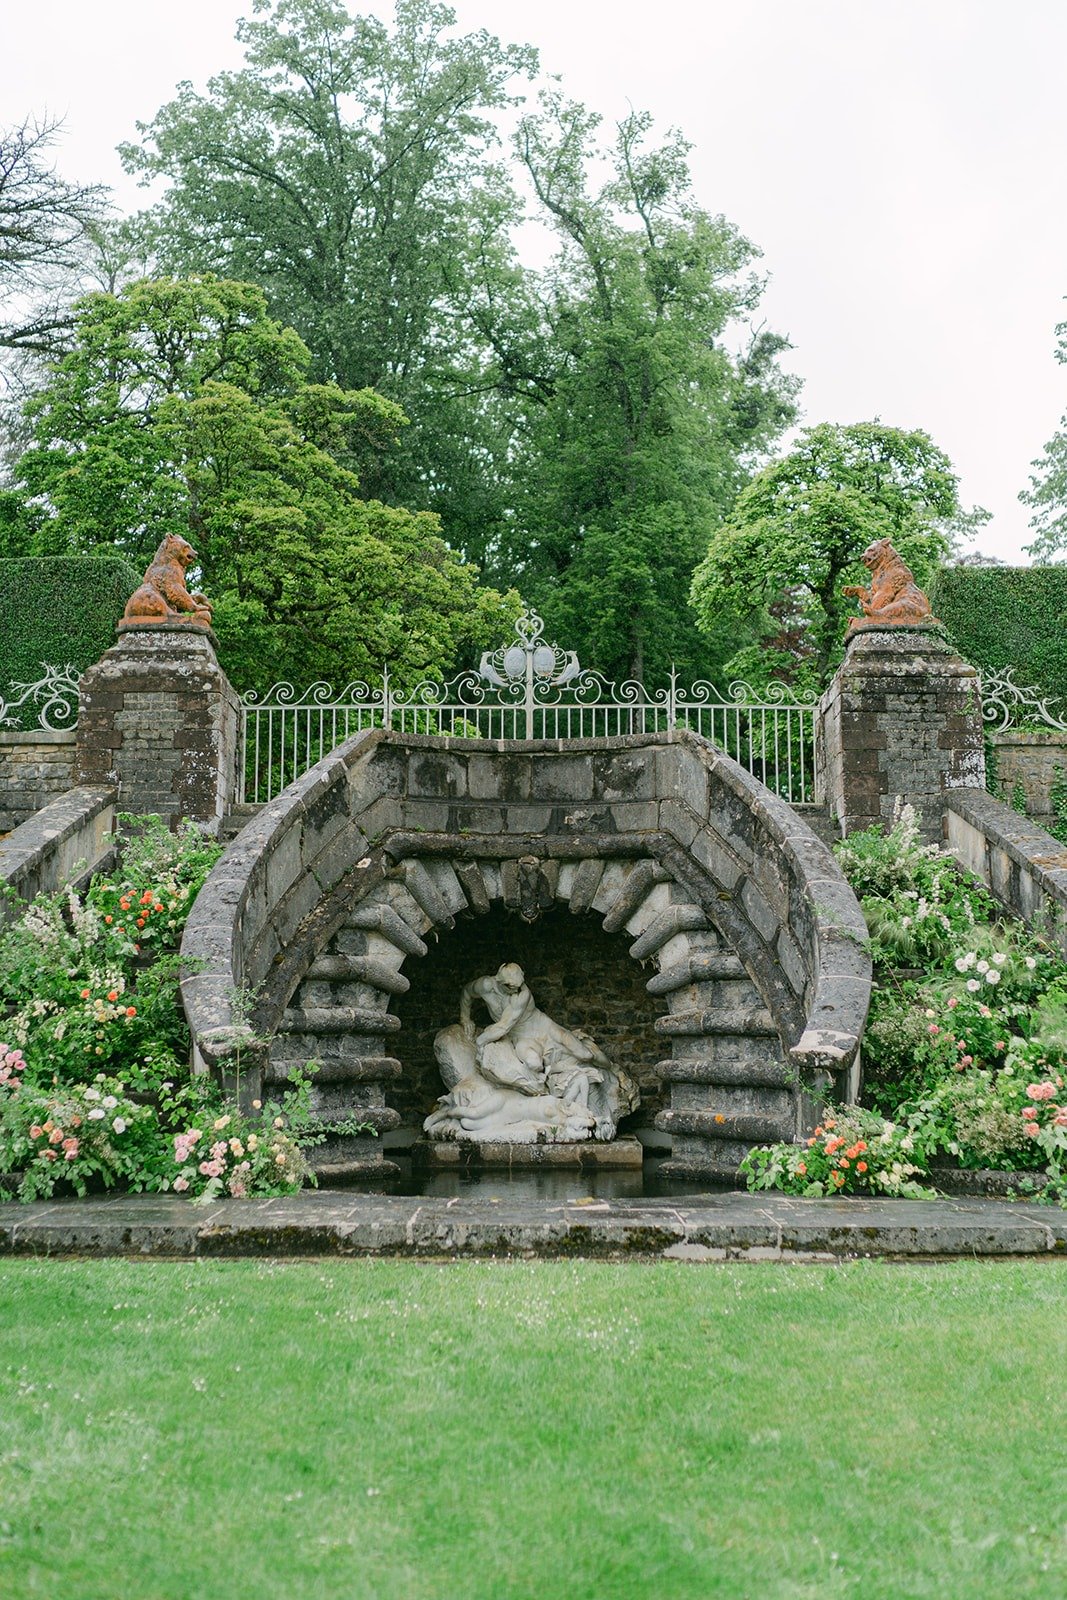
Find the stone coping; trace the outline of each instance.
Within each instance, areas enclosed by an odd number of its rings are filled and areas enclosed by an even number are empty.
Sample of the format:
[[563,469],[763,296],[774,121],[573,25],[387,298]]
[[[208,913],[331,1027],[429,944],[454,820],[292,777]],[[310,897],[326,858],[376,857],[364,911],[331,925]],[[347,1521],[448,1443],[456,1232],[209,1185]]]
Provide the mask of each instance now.
[[1067,954],[1067,848],[1031,818],[1024,817],[982,789],[955,789],[945,795],[944,827],[948,847],[960,862],[979,877],[1010,911],[1014,912]]
[[1067,1212],[1056,1208],[986,1200],[807,1199],[734,1193],[683,1196],[678,1199],[566,1201],[419,1198],[323,1190],[283,1198],[198,1204],[176,1196],[143,1195],[0,1205],[0,1256],[256,1257],[391,1256],[452,1259],[505,1257],[671,1259],[696,1262],[731,1260],[831,1261],[861,1257],[912,1259],[1022,1256],[1047,1259],[1067,1255]]
[[0,731],[0,747],[15,747],[28,744],[52,746],[75,745],[78,731],[75,727],[60,730],[34,727],[29,729]]
[[[0,881],[26,901],[42,890],[52,892],[75,876],[95,868],[109,851],[117,793],[114,788],[88,785],[73,787],[35,813],[0,842]],[[0,910],[0,921],[14,914],[14,903],[5,899]]]

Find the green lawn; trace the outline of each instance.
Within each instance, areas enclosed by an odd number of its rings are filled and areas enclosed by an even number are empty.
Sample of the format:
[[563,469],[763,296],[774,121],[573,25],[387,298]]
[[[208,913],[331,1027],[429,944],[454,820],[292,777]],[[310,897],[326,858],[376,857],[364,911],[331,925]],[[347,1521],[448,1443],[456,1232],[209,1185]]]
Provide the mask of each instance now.
[[551,1263],[422,1264],[388,1261],[262,1263],[4,1262],[0,1274],[0,1596],[80,1600],[615,1600],[862,1596],[864,1600],[999,1600],[1067,1594],[1067,1476],[1063,1456],[1067,1273],[1057,1263],[859,1264],[826,1266]]

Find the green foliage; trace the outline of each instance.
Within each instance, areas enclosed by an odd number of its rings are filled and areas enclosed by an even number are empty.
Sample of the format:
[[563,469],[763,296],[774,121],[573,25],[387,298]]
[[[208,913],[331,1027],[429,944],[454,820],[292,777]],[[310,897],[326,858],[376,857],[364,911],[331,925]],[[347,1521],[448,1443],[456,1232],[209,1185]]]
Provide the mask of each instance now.
[[944,624],[957,651],[982,672],[989,673],[1010,667],[1018,686],[1038,686],[1043,694],[1060,696],[1067,705],[1067,566],[977,568],[960,566],[941,569],[930,591],[935,613]]
[[[246,65],[213,78],[203,94],[186,85],[123,154],[130,169],[169,183],[161,202],[141,219],[142,236],[166,271],[213,272],[262,284],[272,314],[298,330],[312,355],[311,377],[352,391],[372,388],[402,405],[411,422],[396,445],[361,468],[364,494],[440,513],[445,539],[503,588],[517,582],[557,636],[611,676],[707,671],[744,641],[736,637],[714,655],[694,629],[685,604],[692,569],[744,480],[750,462],[792,421],[795,384],[776,365],[786,341],[771,332],[745,332],[758,307],[763,282],[752,269],[757,251],[726,222],[697,206],[688,186],[687,147],[677,134],[651,149],[647,116],[624,118],[609,149],[597,149],[597,118],[553,90],[520,122],[511,171],[498,155],[501,131],[537,56],[482,33],[459,35],[452,10],[429,0],[397,0],[393,27],[327,0],[265,0],[239,28]],[[547,271],[524,272],[514,243],[526,213],[513,162],[538,220],[557,232],[561,247]],[[589,174],[606,162],[612,175],[597,189]]]
[[[1042,456],[1032,463],[1035,470],[1031,475],[1029,488],[1020,494],[1020,499],[1032,509],[1031,525],[1038,535],[1028,549],[1038,560],[1063,559],[1067,551],[1067,413],[1061,419],[1059,429],[1046,446]],[[1061,364],[1067,364],[1067,322],[1058,325],[1055,331],[1057,340],[1055,359]]]
[[[794,385],[776,366],[786,341],[765,331],[751,340],[743,356],[731,354],[730,338],[758,308],[763,283],[751,269],[758,252],[728,222],[699,208],[690,189],[687,143],[677,134],[649,149],[650,118],[633,113],[620,123],[609,146],[597,148],[597,117],[552,91],[520,126],[518,150],[546,218],[561,240],[557,257],[535,282],[541,348],[550,354],[549,383],[532,394],[519,459],[521,472],[514,531],[500,549],[556,632],[609,675],[660,676],[674,662],[689,675],[707,667],[710,655],[687,616],[686,597],[692,569],[741,485],[751,453],[763,450],[793,418]],[[589,170],[594,158],[612,174],[599,189],[591,188]]]
[[168,184],[160,202],[140,220],[142,237],[164,270],[180,274],[208,271],[262,285],[274,316],[297,329],[313,356],[313,379],[356,391],[372,388],[401,403],[413,424],[404,443],[364,473],[364,491],[378,499],[442,511],[450,543],[471,550],[502,510],[495,466],[505,464],[509,434],[496,413],[500,392],[525,381],[507,362],[509,289],[518,279],[508,235],[522,208],[496,161],[500,116],[514,101],[514,86],[536,70],[535,51],[502,45],[484,30],[460,36],[452,9],[428,0],[398,0],[393,27],[332,0],[267,0],[237,26],[246,64],[212,78],[203,94],[187,83],[122,152],[128,169]]
[[197,1195],[292,1192],[307,1179],[308,1167],[294,1135],[308,1128],[308,1078],[298,1078],[291,1102],[264,1107],[262,1117],[249,1118],[224,1105],[211,1080],[188,1075],[189,1038],[179,1000],[178,946],[189,909],[221,849],[190,824],[172,836],[157,819],[125,819],[137,827],[114,876],[96,876],[84,897],[73,892],[39,896],[20,919],[0,932],[0,1001],[5,1013],[0,1051],[0,1173],[17,1173],[19,1199],[48,1197],[60,1183],[83,1195],[89,1185],[184,1192]]
[[[9,694],[14,684],[38,682],[44,665],[63,666],[69,663],[79,674],[96,661],[115,640],[115,628],[127,600],[141,580],[141,573],[123,558],[113,555],[0,559],[0,611],[6,624],[0,636],[0,691]],[[27,725],[36,721],[40,708],[27,703],[19,714]]]
[[830,1107],[811,1137],[801,1145],[786,1143],[751,1151],[740,1164],[750,1191],[773,1189],[810,1197],[854,1193],[911,1198],[932,1198],[934,1192],[915,1181],[923,1169],[914,1158],[917,1144],[911,1132],[857,1106],[838,1108]]
[[18,464],[23,490],[50,509],[34,540],[42,549],[120,548],[143,567],[166,532],[182,533],[199,552],[199,583],[213,601],[222,661],[238,689],[262,688],[285,675],[302,687],[317,677],[340,685],[391,662],[398,685],[441,672],[477,646],[496,642],[518,604],[478,585],[476,571],[445,545],[432,514],[417,514],[361,498],[359,471],[389,450],[406,421],[398,406],[369,390],[353,392],[304,380],[310,355],[295,333],[272,320],[259,288],[207,277],[136,282],[117,295],[94,294],[80,304],[75,343],[28,406],[36,440]]
[[[838,860],[860,898],[870,933],[876,980],[863,1046],[865,1112],[858,1107],[833,1108],[808,1146],[778,1145],[753,1152],[744,1164],[749,1186],[813,1194],[859,1187],[851,1148],[862,1134],[862,1116],[884,1118],[884,1146],[912,1164],[903,1193],[921,1193],[912,1182],[934,1161],[953,1160],[962,1167],[1040,1172],[1049,1197],[1067,1194],[1067,962],[1019,921],[1002,915],[982,886],[934,847],[922,844],[912,808],[904,807],[888,834],[877,828],[854,834],[834,847]],[[876,1167],[864,1151],[864,1184],[877,1188]],[[879,1142],[864,1133],[873,1150]]]
[[856,608],[840,591],[846,583],[868,583],[870,575],[860,559],[865,548],[877,538],[888,537],[922,585],[928,583],[962,515],[952,465],[926,434],[871,423],[846,426],[823,425],[806,430],[791,451],[756,475],[741,492],[726,522],[715,531],[693,578],[691,597],[698,624],[711,641],[747,627],[762,644],[789,655],[797,672],[805,662],[823,682],[840,656],[846,625]]

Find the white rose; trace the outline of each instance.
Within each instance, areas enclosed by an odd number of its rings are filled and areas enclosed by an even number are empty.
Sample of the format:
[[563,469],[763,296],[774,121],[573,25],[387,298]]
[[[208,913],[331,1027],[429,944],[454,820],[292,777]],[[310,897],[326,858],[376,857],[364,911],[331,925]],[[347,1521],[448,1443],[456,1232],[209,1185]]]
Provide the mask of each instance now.
[[1025,964],[1028,969],[1032,971],[1036,968],[1036,960],[1031,956],[1027,956],[1025,959]]
[[981,986],[979,981],[972,978],[967,981],[966,988],[971,993],[977,992]]
[[103,1106],[109,1109],[114,1109],[118,1103],[117,1098],[113,1095],[109,1094],[103,1098],[102,1103]]
[[88,1112],[88,1120],[103,1120],[106,1114],[102,1108],[96,1107]]
[[987,984],[996,985],[1001,979],[1001,974],[996,968],[992,968],[987,971],[985,975]]
[[115,1118],[112,1125],[115,1132],[120,1134],[127,1130],[127,1121],[120,1116]]
[[977,971],[983,974],[987,972],[989,968],[989,963],[983,960],[977,963]]
[[1005,964],[1008,958],[1006,953],[1000,953],[993,955],[993,961],[997,966],[1001,966]]

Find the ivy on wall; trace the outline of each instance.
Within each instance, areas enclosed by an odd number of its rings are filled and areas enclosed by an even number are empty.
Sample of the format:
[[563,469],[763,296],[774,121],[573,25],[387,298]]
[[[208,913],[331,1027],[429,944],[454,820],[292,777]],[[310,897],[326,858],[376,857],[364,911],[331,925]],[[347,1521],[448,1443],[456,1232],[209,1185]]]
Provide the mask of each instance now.
[[1039,686],[1045,694],[1061,695],[1067,705],[1067,565],[1020,568],[955,567],[940,570],[929,595],[936,616],[944,623],[960,655],[985,673],[1011,666],[1016,684]]

